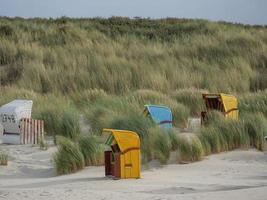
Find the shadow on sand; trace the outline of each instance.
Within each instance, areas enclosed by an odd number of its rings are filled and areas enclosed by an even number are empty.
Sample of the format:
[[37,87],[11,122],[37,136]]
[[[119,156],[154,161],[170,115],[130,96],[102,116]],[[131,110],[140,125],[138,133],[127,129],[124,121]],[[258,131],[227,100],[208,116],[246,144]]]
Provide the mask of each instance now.
[[66,179],[64,176],[64,179],[61,179],[61,177],[57,177],[60,179],[58,180],[51,180],[50,182],[49,177],[47,180],[49,181],[37,182],[27,184],[23,184],[10,186],[2,186],[1,189],[7,188],[10,189],[22,189],[33,188],[37,188],[49,186],[53,186],[65,184],[83,182],[93,182],[104,181],[111,180],[110,178],[104,177],[98,177],[80,178],[72,178]]

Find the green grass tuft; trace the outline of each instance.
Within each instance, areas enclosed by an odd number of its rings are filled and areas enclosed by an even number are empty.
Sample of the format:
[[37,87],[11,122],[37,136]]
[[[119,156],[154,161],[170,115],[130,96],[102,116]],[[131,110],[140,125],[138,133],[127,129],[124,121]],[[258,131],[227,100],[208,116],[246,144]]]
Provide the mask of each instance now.
[[152,135],[153,139],[152,137],[153,150],[154,158],[158,159],[159,160],[161,164],[166,164],[169,159],[172,146],[170,139],[168,136],[168,133],[163,130],[159,128],[152,128],[149,130],[149,134]]
[[67,138],[61,136],[57,138],[58,147],[58,151],[54,154],[53,159],[55,166],[56,169],[58,174],[67,174],[75,172],[84,168],[85,164],[84,158],[82,153],[80,150],[78,145],[74,142]]
[[179,141],[178,134],[176,130],[175,131],[173,130],[168,130],[166,131],[168,134],[170,139],[171,145],[171,149],[172,151],[176,151],[179,147]]
[[79,137],[78,141],[79,147],[83,155],[85,163],[86,166],[95,165],[102,165],[104,162],[104,157],[103,159],[104,153],[104,149],[102,145],[98,143],[96,137],[92,136],[83,135]]
[[0,165],[8,165],[8,154],[4,153],[5,152],[0,152]]
[[63,115],[60,128],[60,134],[66,137],[73,139],[77,139],[80,133],[80,126],[79,119],[80,121],[79,115],[76,111],[68,110],[64,112]]
[[181,161],[187,161],[192,162],[202,160],[203,150],[202,144],[198,137],[194,136],[179,135],[178,137],[179,145],[178,150],[179,156],[178,160]]
[[39,146],[41,150],[47,150],[48,148],[48,144],[44,138],[42,137],[41,137],[39,142]]
[[252,114],[251,113],[243,116],[244,123],[245,125],[245,129],[247,132],[249,136],[250,140],[250,144],[254,147],[260,150],[263,150],[264,148],[264,136],[266,136],[267,134],[267,125],[266,127],[267,122],[266,118],[261,114],[260,113]]

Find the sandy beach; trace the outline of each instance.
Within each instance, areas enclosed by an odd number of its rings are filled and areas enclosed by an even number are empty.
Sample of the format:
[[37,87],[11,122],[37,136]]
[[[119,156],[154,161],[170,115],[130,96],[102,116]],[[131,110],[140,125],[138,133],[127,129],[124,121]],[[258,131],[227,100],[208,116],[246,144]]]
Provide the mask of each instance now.
[[8,152],[10,157],[9,166],[0,166],[0,199],[20,200],[27,199],[73,199],[77,200],[88,199],[107,199],[111,200],[124,199],[152,199],[156,200],[163,199],[181,199],[185,200],[190,199],[194,200],[203,199],[220,199],[235,200],[239,199],[246,200],[263,200],[267,198],[267,153],[261,152],[255,150],[243,151],[239,150],[231,152],[223,153],[206,157],[203,161],[190,164],[172,164],[161,167],[153,167],[142,171],[142,179],[116,180],[112,180],[104,177],[104,167],[87,167],[86,169],[74,174],[61,176],[56,176],[51,160],[51,155],[56,151],[56,147],[52,147],[45,151],[39,150],[39,147],[25,146],[2,145],[1,148]]

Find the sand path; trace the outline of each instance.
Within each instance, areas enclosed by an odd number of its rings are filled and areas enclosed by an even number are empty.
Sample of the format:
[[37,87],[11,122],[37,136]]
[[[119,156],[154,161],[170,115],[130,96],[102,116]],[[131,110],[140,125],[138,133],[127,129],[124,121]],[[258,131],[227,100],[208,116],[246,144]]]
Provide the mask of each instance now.
[[104,177],[104,167],[89,167],[77,173],[63,176],[56,176],[50,159],[56,148],[51,148],[47,151],[40,151],[37,147],[23,146],[0,146],[10,153],[11,159],[8,167],[0,166],[0,199],[20,200],[27,199],[36,199],[40,200],[45,199],[75,199],[73,200],[88,199],[114,200],[123,199],[151,199],[155,200],[164,199],[169,200],[173,199],[194,200],[203,199],[207,200],[211,199],[236,200],[240,199],[245,200],[267,200],[267,154],[253,150],[245,151],[237,151],[213,155],[206,158],[203,161],[191,164],[179,165],[174,164],[143,171],[141,179],[125,180],[111,180]]

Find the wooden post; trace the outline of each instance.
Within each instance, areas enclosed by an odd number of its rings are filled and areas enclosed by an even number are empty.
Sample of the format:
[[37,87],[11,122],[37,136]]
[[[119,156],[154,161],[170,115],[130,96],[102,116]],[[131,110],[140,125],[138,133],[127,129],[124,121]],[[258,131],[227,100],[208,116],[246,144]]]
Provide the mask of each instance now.
[[21,119],[20,122],[19,127],[20,125],[20,144],[24,144],[24,139],[23,141],[24,137],[24,121],[23,123],[24,119]]
[[37,133],[38,129],[37,128],[37,121],[39,120],[34,120],[34,144],[37,144],[37,136],[38,138]]
[[45,121],[41,120],[41,139],[44,140],[44,122]]
[[40,139],[41,125],[41,120],[38,120],[38,125],[37,138],[37,143],[39,144],[40,143]]
[[28,128],[27,123],[27,119],[25,119],[24,121],[25,125],[24,123],[25,128],[24,133],[24,144],[27,144],[27,136]]
[[27,144],[31,143],[30,142],[31,132],[31,118],[29,118],[28,121],[28,135]]
[[33,144],[32,142],[33,142],[32,138],[33,140],[33,128],[32,124],[33,126],[33,121],[34,121],[31,117],[30,120],[30,142],[28,143]]

